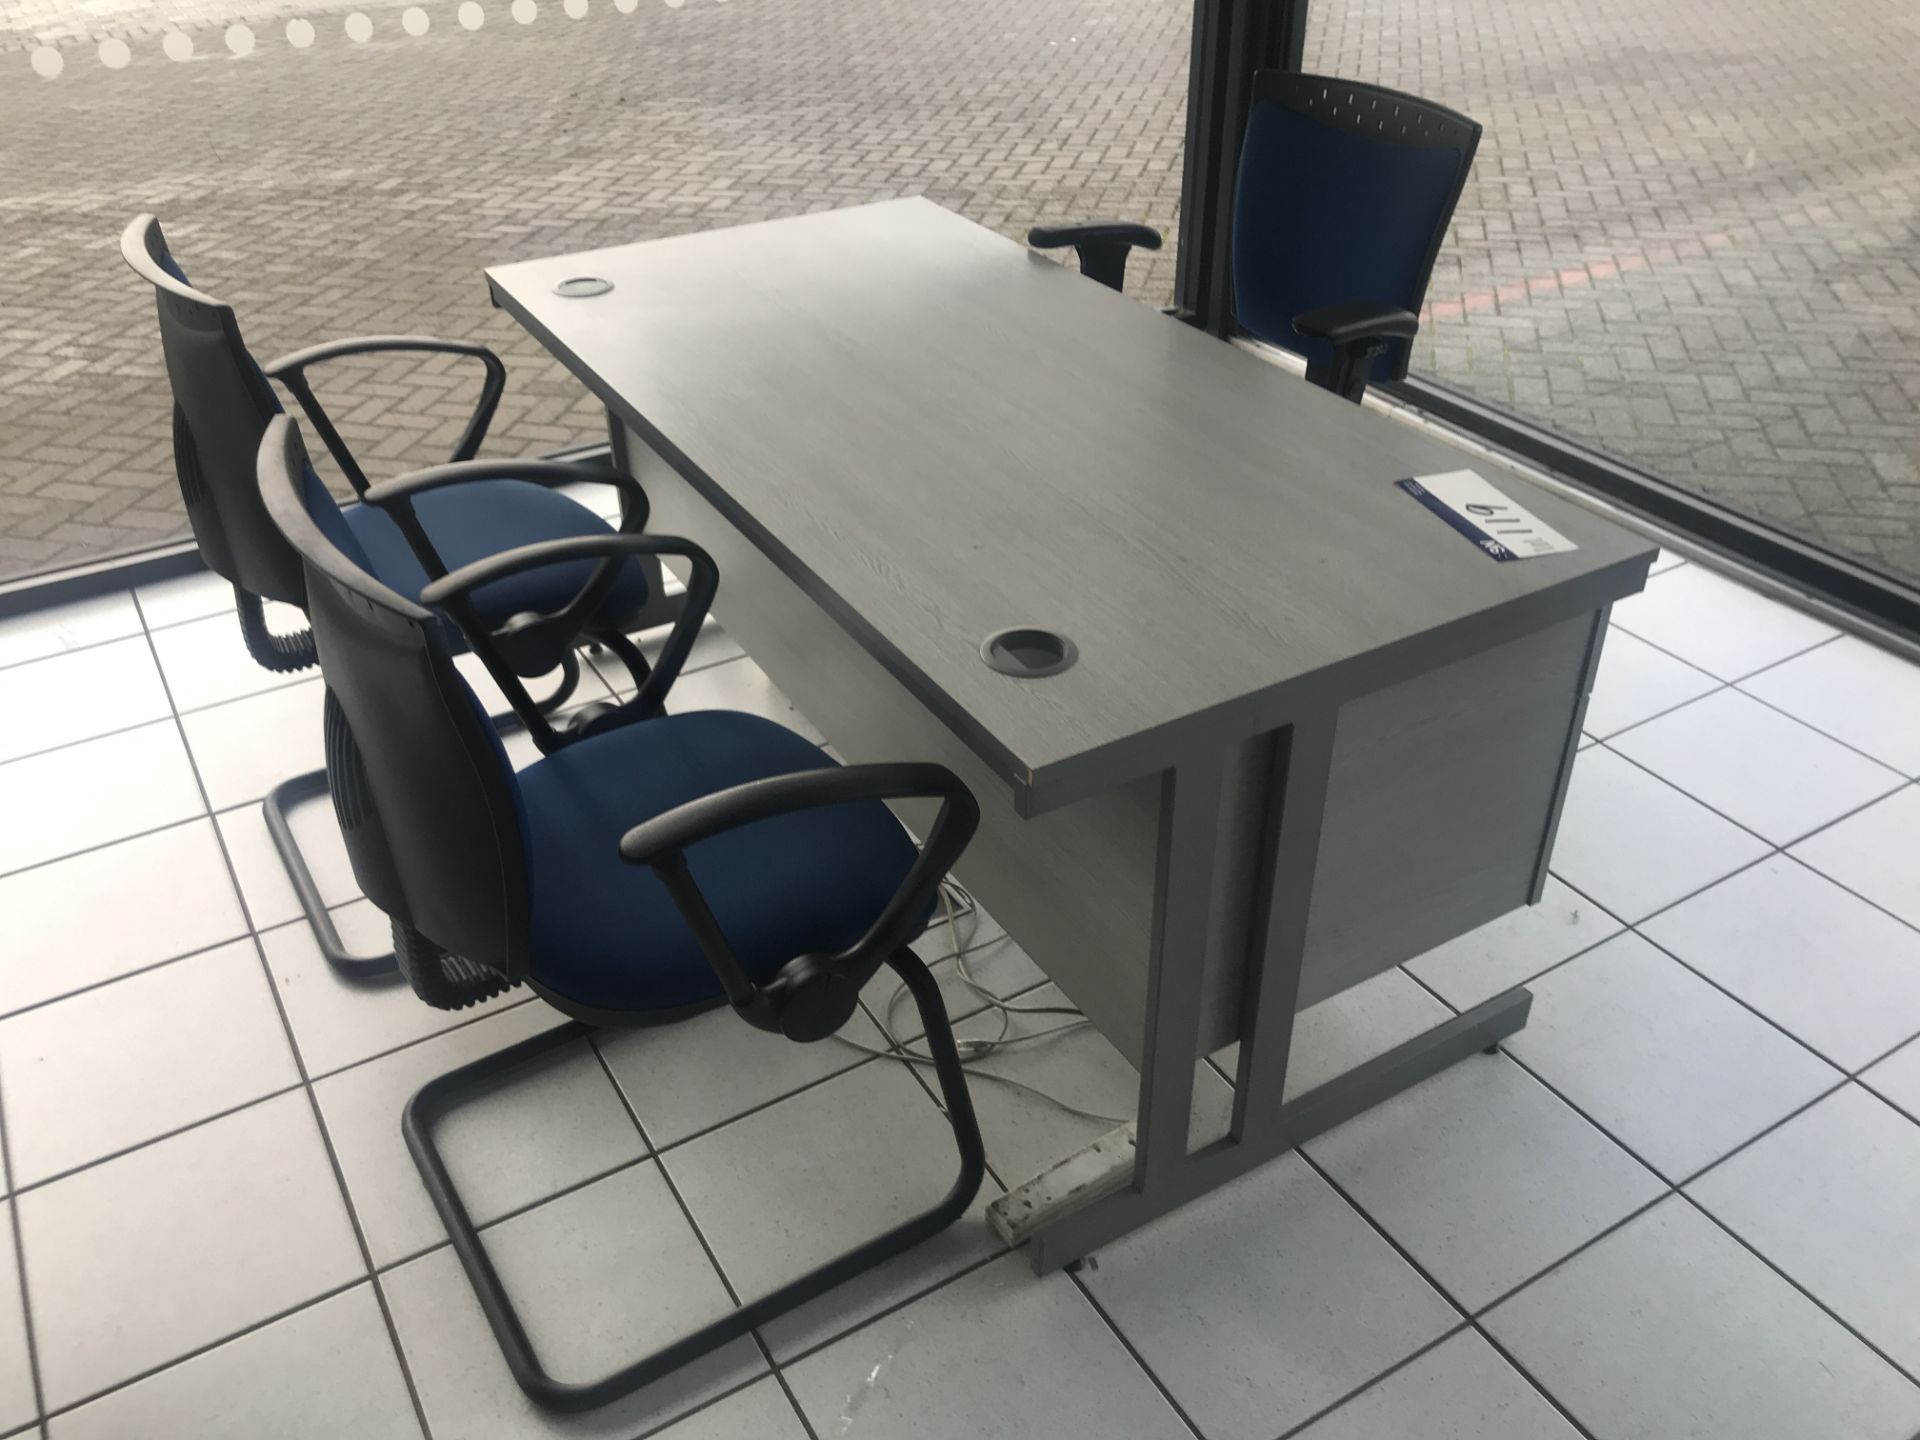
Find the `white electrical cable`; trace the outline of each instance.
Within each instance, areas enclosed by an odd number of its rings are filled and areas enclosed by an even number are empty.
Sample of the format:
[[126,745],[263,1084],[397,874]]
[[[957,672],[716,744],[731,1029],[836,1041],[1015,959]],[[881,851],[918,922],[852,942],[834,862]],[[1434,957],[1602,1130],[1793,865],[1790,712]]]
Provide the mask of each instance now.
[[[958,920],[971,915],[978,925],[978,902],[950,876],[940,885],[941,917],[929,924],[928,931],[944,924],[948,931],[950,950],[926,963],[929,969],[951,958],[961,985],[999,1015],[1000,1027],[996,1036],[955,1040],[962,1066],[1003,1049],[1056,1037],[1079,1029],[1090,1023],[1079,1009],[1069,1006],[1014,1005],[982,984],[970,971],[966,957],[1010,940],[1006,932],[974,944],[972,931],[962,938]],[[880,1050],[838,1033],[839,1042],[869,1055],[903,1059],[912,1065],[933,1066],[933,1056],[911,1048],[913,1042],[900,1040],[894,1031],[894,1017],[902,997],[910,993],[902,981],[891,993],[877,1025],[892,1049]],[[1125,1119],[1081,1109],[1027,1083],[984,1069],[969,1070],[971,1078],[985,1079],[1028,1093],[1071,1115],[1111,1126],[1123,1124]],[[1070,1022],[1019,1036],[1009,1036],[1013,1015],[1063,1015],[1073,1017]]]

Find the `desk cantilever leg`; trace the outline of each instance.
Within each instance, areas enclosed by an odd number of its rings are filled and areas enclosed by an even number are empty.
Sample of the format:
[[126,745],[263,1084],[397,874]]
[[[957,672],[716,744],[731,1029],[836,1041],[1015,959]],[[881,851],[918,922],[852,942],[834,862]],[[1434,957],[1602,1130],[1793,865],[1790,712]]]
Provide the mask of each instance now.
[[1189,1155],[1186,1146],[1200,1014],[1200,987],[1221,779],[1220,766],[1201,763],[1168,773],[1164,785],[1145,1051],[1137,1119],[993,1203],[988,1216],[1010,1243],[1031,1239],[1033,1267],[1040,1275],[1076,1262],[1093,1250],[1278,1156],[1447,1067],[1492,1046],[1524,1025],[1532,997],[1523,989],[1508,991],[1287,1102],[1284,1087],[1306,946],[1308,914],[1333,752],[1334,715],[1304,718],[1274,738],[1270,807],[1263,833],[1261,871],[1268,878],[1251,917],[1241,1048],[1229,1136]]

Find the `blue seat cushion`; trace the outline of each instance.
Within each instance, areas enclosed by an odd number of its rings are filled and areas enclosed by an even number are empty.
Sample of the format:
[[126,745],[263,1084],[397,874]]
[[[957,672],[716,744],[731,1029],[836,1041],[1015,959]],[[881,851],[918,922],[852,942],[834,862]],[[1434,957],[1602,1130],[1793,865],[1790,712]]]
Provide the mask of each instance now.
[[[569,497],[544,486],[517,480],[475,481],[424,494],[413,502],[416,515],[449,570],[496,553],[540,541],[610,533],[611,526]],[[339,512],[360,554],[342,545],[343,551],[388,586],[407,598],[417,598],[429,579],[393,518],[375,506],[356,505]],[[564,606],[588,579],[598,561],[586,560],[542,567],[481,587],[472,596],[481,617],[490,628],[524,611],[550,612]],[[641,567],[629,560],[621,565],[618,579],[600,613],[614,629],[627,629],[648,598]]]
[[[834,765],[816,746],[774,722],[734,712],[692,712],[630,725],[564,748],[518,775],[527,853],[531,941],[529,979],[556,998],[597,1009],[626,1013],[671,1012],[718,1001],[723,989],[654,871],[621,860],[617,844],[627,829],[687,801],[748,781]],[[882,802],[858,802],[778,816],[715,836],[686,851],[692,874],[749,977],[764,982],[796,955],[836,952],[858,941],[879,915],[917,859],[916,845]]]

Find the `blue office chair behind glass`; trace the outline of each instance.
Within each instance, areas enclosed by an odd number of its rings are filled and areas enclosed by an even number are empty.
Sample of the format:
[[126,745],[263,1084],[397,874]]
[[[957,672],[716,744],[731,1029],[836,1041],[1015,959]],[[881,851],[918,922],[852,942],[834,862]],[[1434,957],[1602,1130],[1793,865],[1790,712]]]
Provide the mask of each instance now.
[[[1254,77],[1255,97],[1238,167],[1232,227],[1232,272],[1235,321],[1242,332],[1305,357],[1309,380],[1357,403],[1370,380],[1403,378],[1433,265],[1469,171],[1482,127],[1465,116],[1399,91],[1323,76],[1267,70]],[[1160,248],[1159,232],[1137,224],[1036,226],[1027,237],[1036,248],[1076,247],[1084,274],[1119,290],[1130,248]]]

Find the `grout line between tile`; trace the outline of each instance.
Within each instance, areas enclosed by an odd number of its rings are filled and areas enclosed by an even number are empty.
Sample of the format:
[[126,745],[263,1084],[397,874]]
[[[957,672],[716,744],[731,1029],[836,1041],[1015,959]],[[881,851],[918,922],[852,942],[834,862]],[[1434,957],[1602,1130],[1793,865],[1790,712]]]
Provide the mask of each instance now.
[[[210,817],[203,814],[190,814],[171,819],[160,824],[94,843],[75,850],[37,860],[9,871],[0,872],[0,880],[7,880],[48,866],[95,853],[113,846],[153,836],[166,831],[202,821]],[[149,723],[156,724],[168,723],[163,720]]]
[[123,736],[139,730],[162,725],[172,718],[171,712],[149,716],[105,730],[67,739],[33,750],[8,755],[0,759],[0,768],[15,764],[44,758],[97,741]]
[[1675,1191],[1679,1197],[1860,1343],[1911,1384],[1920,1386],[1920,1376],[1896,1360],[1866,1335],[1789,1273],[1682,1188]]
[[[53,660],[102,648],[106,646],[141,637],[143,632],[140,628],[125,633],[62,648],[44,655],[36,655],[16,660],[0,662],[0,672],[19,669],[48,660]],[[21,617],[9,616],[8,619],[19,618],[36,613],[32,610],[23,612]],[[131,591],[117,592],[131,596]]]
[[58,1418],[113,1395],[338,1297],[369,1281],[370,1277],[362,1275],[352,1277],[320,1293],[195,1347],[188,1351],[50,1410],[46,1420]]
[[145,964],[134,969],[98,980],[0,1013],[1,1023],[138,976],[146,975],[158,970],[250,939],[252,932],[243,929],[237,933],[187,951]]
[[23,1184],[13,1191],[13,1195],[29,1194],[98,1167],[112,1162],[273,1100],[279,1099],[302,1089],[301,1083],[295,1081],[160,1133],[147,1137],[63,1170]]
[[1376,1375],[1349,1390],[1282,1433],[1277,1440],[1290,1440],[1368,1391],[1374,1388],[1456,1337],[1475,1330],[1470,1321],[1463,1321],[1446,1330],[1438,1337],[1422,1345]]
[[34,1426],[45,1436],[46,1408],[36,1334],[28,1292],[28,1278],[24,1239],[19,1207],[19,1195],[14,1191],[10,1139],[5,1116],[4,1087],[0,1085],[0,1176],[6,1183],[10,1234],[9,1238],[14,1250],[19,1294],[35,1412]]
[[[312,1086],[312,1082],[262,940],[253,926],[250,910],[224,834],[215,823],[214,836],[245,919],[270,994],[290,1048],[312,1120],[335,1180],[338,1193],[363,1261],[362,1278],[371,1279],[376,1272],[362,1222],[354,1206],[332,1138]],[[372,1288],[422,1435],[432,1440],[426,1414],[385,1295],[377,1283]],[[176,707],[172,718],[187,757],[206,817],[211,820],[214,814],[204,780],[187,739],[184,726]],[[161,682],[170,706],[174,705],[171,687],[162,667]],[[146,636],[157,667],[160,661],[149,630]],[[133,601],[145,625],[144,610],[136,594]]]
[[1077,1289],[1084,1300],[1106,1327],[1195,1440],[1204,1440],[1205,1433],[1148,1363],[1118,1323],[1100,1303],[1081,1273],[1067,1270],[1064,1278]]
[[1505,1357],[1510,1365],[1540,1393],[1584,1440],[1597,1439],[1552,1392],[1544,1383],[1514,1359],[1484,1328],[1476,1314],[1458,1300],[1328,1172],[1301,1146],[1294,1150],[1304,1162],[1353,1213],[1374,1231],[1429,1288],[1457,1313],[1480,1337]]

